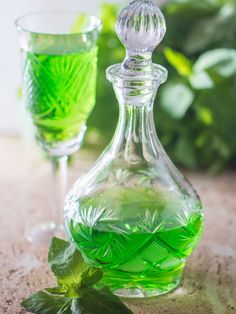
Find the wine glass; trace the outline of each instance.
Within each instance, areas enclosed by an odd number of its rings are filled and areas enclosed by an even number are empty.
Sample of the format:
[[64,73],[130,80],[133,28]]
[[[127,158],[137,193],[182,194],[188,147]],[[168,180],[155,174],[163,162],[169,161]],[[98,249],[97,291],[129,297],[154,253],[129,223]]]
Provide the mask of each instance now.
[[97,69],[97,41],[101,25],[101,21],[97,17],[73,12],[51,11],[47,12],[38,12],[27,14],[16,20],[16,27],[18,31],[22,56],[23,88],[24,101],[33,121],[37,143],[52,161],[53,177],[53,194],[54,204],[51,214],[51,221],[36,225],[27,232],[27,238],[34,243],[47,243],[53,235],[60,231],[61,223],[61,212],[67,188],[67,164],[68,156],[74,153],[80,148],[86,129],[86,122],[95,104]]

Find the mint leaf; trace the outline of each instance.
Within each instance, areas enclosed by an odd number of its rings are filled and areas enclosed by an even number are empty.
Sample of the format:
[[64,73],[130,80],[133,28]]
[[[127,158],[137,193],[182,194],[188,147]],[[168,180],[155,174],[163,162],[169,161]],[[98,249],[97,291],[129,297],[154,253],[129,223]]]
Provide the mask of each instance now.
[[[64,295],[69,298],[77,298],[81,296],[81,286],[89,287],[100,281],[103,275],[103,272],[101,268],[96,268],[85,264],[82,256],[75,246],[63,240],[57,238],[53,238],[49,249],[48,260],[51,269],[57,278],[57,281],[60,287],[59,291],[63,291]],[[50,292],[52,290],[46,290]]]
[[58,284],[67,286],[75,283],[79,285],[81,284],[81,277],[80,272],[84,264],[84,262],[81,254],[74,245],[69,243],[65,241],[54,237],[51,242],[48,255],[48,262],[50,266],[52,271],[57,278]]
[[65,296],[53,295],[48,292],[44,291],[40,291],[30,296],[29,298],[22,301],[21,306],[27,311],[32,313],[41,314],[70,314],[71,312],[70,313],[71,300],[64,297]]
[[37,292],[21,303],[21,306],[28,312],[39,314],[101,314],[107,313],[122,314],[131,314],[132,312],[123,304],[119,298],[113,295],[109,289],[105,288],[99,291],[91,287],[102,278],[103,274],[102,269],[93,267],[85,264],[81,255],[74,245],[57,238],[53,238],[49,249],[48,260],[50,266],[58,281],[58,287],[50,288]]
[[65,292],[65,290],[61,288],[57,287],[52,287],[54,288],[47,288],[44,290],[53,295],[60,295],[58,296],[62,295],[63,296]]
[[74,283],[69,286],[65,287],[64,295],[69,298],[77,298],[81,297],[86,289],[89,288],[95,284],[102,279],[103,274],[103,270],[100,268],[91,267],[91,266],[84,264],[81,270],[80,271],[80,284]]
[[95,284],[101,280],[103,276],[103,270],[100,268],[98,268],[92,267],[88,265],[84,265],[84,266],[81,272],[82,281],[82,285],[85,286],[91,286]]
[[93,313],[100,314],[108,313],[111,314],[131,314],[133,313],[117,296],[113,295],[111,291],[107,288],[104,288],[100,290],[96,290],[96,289],[91,288],[86,290],[80,300],[80,304],[84,310],[85,314],[95,314]]

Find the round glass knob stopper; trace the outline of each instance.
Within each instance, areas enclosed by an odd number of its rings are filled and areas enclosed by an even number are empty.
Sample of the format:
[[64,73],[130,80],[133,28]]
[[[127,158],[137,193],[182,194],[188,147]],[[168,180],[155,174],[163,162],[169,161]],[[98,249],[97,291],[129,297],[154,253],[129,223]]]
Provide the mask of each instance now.
[[159,44],[162,40],[165,34],[166,30],[166,24],[164,16],[158,7],[152,1],[148,0],[135,0],[130,3],[127,7],[123,9],[119,16],[116,28],[117,35],[128,51],[136,52],[140,51],[145,52],[152,52]]
[[148,85],[152,82],[155,84],[160,84],[166,81],[168,72],[165,68],[152,62],[152,54],[154,50],[160,43],[164,37],[166,30],[166,25],[165,18],[158,6],[150,0],[135,0],[122,10],[118,18],[116,26],[116,31],[119,38],[125,47],[126,51],[126,56],[122,63],[117,65],[111,66],[107,71],[107,78],[112,82],[114,82],[114,77],[122,85],[127,83],[130,87],[130,81],[142,81],[142,86]]

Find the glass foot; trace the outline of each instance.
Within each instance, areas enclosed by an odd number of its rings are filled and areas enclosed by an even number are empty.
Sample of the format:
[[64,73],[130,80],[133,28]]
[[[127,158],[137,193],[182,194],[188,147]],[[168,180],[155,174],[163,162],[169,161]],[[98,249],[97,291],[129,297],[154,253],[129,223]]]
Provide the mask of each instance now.
[[28,241],[39,245],[48,245],[53,237],[55,236],[61,238],[65,238],[65,233],[64,235],[63,229],[61,225],[56,225],[55,223],[51,222],[46,222],[48,223],[44,223],[34,226],[26,231],[25,235]]

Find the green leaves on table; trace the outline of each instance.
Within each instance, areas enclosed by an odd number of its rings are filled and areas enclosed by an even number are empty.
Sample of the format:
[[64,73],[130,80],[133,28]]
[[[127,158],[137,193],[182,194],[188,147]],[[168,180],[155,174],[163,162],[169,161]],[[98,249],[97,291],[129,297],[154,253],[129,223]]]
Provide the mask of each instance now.
[[48,255],[48,262],[50,267],[52,271],[56,277],[59,285],[69,286],[74,283],[79,285],[81,281],[81,275],[80,271],[84,263],[82,256],[73,244],[68,245],[66,241],[61,240],[57,238],[53,238],[50,247]]
[[87,289],[80,301],[81,306],[84,308],[85,313],[106,313],[121,314],[123,313],[132,314],[132,311],[127,308],[120,300],[117,296],[113,295],[109,289],[105,288],[101,289],[100,291],[93,288],[89,289]]
[[61,311],[64,309],[70,307],[70,300],[59,295],[54,295],[46,291],[40,291],[32,295],[27,299],[22,302],[21,305],[23,308],[29,312],[42,314],[46,313],[48,314],[71,313],[68,311]]
[[54,288],[49,288],[38,292],[32,295],[21,303],[22,307],[29,312],[40,314],[102,314],[106,313],[121,314],[132,314],[132,311],[125,306],[118,297],[114,296],[108,288],[104,288],[99,291],[92,286],[101,280],[103,273],[101,268],[96,268],[85,264],[81,255],[74,245],[58,238],[53,238],[49,249],[48,258],[48,262],[53,272],[57,279],[58,286]]

